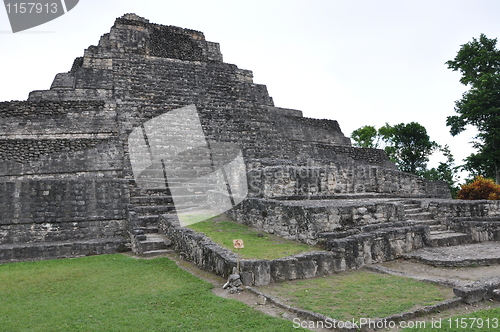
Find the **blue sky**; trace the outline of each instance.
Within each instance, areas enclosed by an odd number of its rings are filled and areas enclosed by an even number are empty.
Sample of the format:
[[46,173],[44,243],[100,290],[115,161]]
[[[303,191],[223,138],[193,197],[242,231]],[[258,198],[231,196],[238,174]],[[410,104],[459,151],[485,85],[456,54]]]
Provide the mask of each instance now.
[[[449,144],[458,162],[473,151],[469,142],[474,134],[473,129],[453,138],[445,124],[447,116],[454,115],[454,103],[467,88],[459,83],[459,74],[446,68],[445,62],[454,58],[460,46],[483,33],[490,38],[500,37],[500,0],[442,0],[438,1],[414,0],[298,0],[206,1],[186,0],[180,1],[80,0],[79,4],[65,15],[45,24],[26,31],[12,34],[5,9],[0,7],[0,100],[25,100],[30,91],[48,89],[56,73],[69,71],[75,57],[82,56],[85,48],[97,44],[101,35],[108,32],[116,17],[132,12],[159,24],[180,26],[204,32],[207,40],[220,43],[224,61],[254,72],[254,82],[266,85],[277,106],[302,110],[305,116],[337,120],[346,136],[361,126],[418,122],[426,127],[431,138],[441,144]],[[441,157],[437,156],[432,159],[433,166]]]

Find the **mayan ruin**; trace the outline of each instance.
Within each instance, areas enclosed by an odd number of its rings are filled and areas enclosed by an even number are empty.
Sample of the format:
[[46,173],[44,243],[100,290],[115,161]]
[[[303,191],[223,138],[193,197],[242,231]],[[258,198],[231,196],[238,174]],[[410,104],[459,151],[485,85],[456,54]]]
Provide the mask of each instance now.
[[[228,279],[238,264],[242,285],[259,286],[288,280],[312,278],[402,258],[414,257],[418,249],[458,246],[500,240],[500,201],[454,201],[446,184],[399,171],[383,150],[354,147],[337,121],[304,117],[302,111],[276,106],[266,86],[254,83],[252,71],[225,62],[218,43],[206,40],[203,32],[153,23],[134,14],[126,14],[116,20],[108,33],[103,34],[96,45],[89,46],[68,71],[56,75],[49,90],[32,91],[26,101],[0,101],[0,263],[32,261],[126,252],[145,257],[173,249],[202,269]],[[323,250],[272,260],[238,260],[236,255],[216,245],[204,236],[189,229],[189,219],[200,209],[207,213],[201,220],[223,213],[237,222],[286,239],[318,246]],[[484,264],[499,263],[500,258],[492,258]],[[483,298],[491,298],[494,285]],[[446,259],[434,264],[446,266]]]

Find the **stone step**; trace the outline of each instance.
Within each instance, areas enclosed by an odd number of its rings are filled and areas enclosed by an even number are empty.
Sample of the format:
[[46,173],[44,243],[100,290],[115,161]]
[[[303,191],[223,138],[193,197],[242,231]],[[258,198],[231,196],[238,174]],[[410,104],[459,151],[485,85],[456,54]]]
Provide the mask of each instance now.
[[150,257],[159,256],[174,252],[174,250],[170,249],[159,249],[157,250],[152,250],[144,252],[143,252],[141,256],[144,257]]
[[162,213],[166,213],[174,210],[174,204],[171,204],[167,205],[160,205],[140,206],[136,206],[134,207],[134,211],[139,215],[157,215]]
[[472,242],[472,235],[470,234],[460,233],[452,231],[433,231],[427,238],[425,242],[427,246],[433,247],[454,246],[463,244],[467,244]]
[[195,203],[197,204],[201,203],[206,202],[207,198],[207,194],[191,194],[187,195],[179,195],[174,198],[177,203],[181,202],[187,204],[191,204]]
[[136,205],[168,205],[173,203],[172,197],[170,196],[137,196],[135,197],[131,197],[130,200],[131,204]]
[[139,252],[143,254],[150,251],[167,249],[171,244],[171,242],[166,236],[161,234],[152,233],[150,234],[145,234],[146,238],[147,239],[143,241],[139,241],[139,244],[140,248]]
[[422,220],[413,220],[413,223],[424,225],[432,226],[436,225],[440,225],[440,221],[439,220],[431,219],[426,219]]
[[132,197],[145,196],[170,196],[170,192],[169,189],[144,189],[137,187],[135,185],[130,187],[130,194]]
[[420,203],[403,203],[403,206],[405,210],[412,209],[421,208],[421,207]]
[[434,232],[447,231],[448,229],[446,225],[442,225],[442,224],[437,223],[435,224],[429,224],[431,233]]
[[158,220],[158,214],[150,214],[146,215],[139,215],[138,218],[139,226],[142,227],[147,227],[152,225],[156,225]]
[[207,204],[201,204],[191,203],[193,204],[187,203],[188,204],[176,205],[175,210],[175,211],[179,212],[184,211],[189,211],[195,209],[195,210],[201,208]]
[[415,214],[422,213],[425,211],[421,208],[419,207],[417,208],[412,208],[406,209],[405,207],[405,214]]
[[145,235],[146,234],[157,233],[159,232],[159,229],[157,225],[150,225],[146,226],[139,226],[139,229],[143,231]]
[[413,213],[405,214],[405,217],[409,220],[430,220],[434,219],[434,217],[432,213],[426,212],[423,212],[419,213]]
[[[439,267],[466,267],[475,266],[498,265],[500,262],[500,242],[496,241],[492,242],[488,242],[467,244],[457,246],[436,248],[426,247],[408,253],[404,253],[403,256],[406,259],[416,260],[429,265]],[[477,289],[479,288],[472,287],[472,289]]]

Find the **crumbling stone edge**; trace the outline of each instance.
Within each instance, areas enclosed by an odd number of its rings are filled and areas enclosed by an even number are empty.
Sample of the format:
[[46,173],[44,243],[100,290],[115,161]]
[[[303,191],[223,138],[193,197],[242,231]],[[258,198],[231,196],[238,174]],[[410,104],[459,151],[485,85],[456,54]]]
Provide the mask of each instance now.
[[[376,229],[372,232],[361,235],[356,235],[342,239],[330,240],[326,246],[327,251],[311,251],[272,260],[260,259],[245,259],[239,261],[239,274],[244,285],[262,286],[271,283],[299,279],[307,279],[352,269],[360,268],[368,264],[399,258],[403,253],[422,247],[422,238],[429,226],[416,226],[410,227]],[[178,251],[184,259],[192,262],[201,269],[227,278],[233,273],[238,265],[238,256],[231,251],[218,245],[204,234],[185,227],[181,227],[175,214],[161,214],[158,219],[159,230],[169,238],[172,242],[174,250]]]
[[[306,320],[314,321],[333,322],[340,322],[337,320],[335,320],[325,315],[318,313],[310,311],[299,309],[286,304],[271,296],[267,294],[263,293],[256,289],[250,286],[246,286],[246,290],[258,296],[266,298],[266,301],[275,305],[283,309],[293,313],[302,318]],[[359,331],[359,328],[347,328],[338,328],[334,330],[337,331],[348,332],[353,331]]]
[[[243,284],[260,286],[279,281],[311,278],[317,276],[330,274],[336,271],[345,270],[345,265],[342,264],[342,259],[336,259],[335,253],[326,251],[308,252],[273,260],[257,259],[245,259],[239,261],[240,269],[239,273]],[[180,226],[175,214],[161,214],[159,218],[159,230],[172,241],[173,249],[181,254],[182,258],[192,262],[201,269],[227,278],[234,272],[238,265],[238,256],[231,251],[218,245],[204,234],[196,232],[192,229]]]
[[465,303],[470,304],[486,300],[494,299],[499,300],[500,298],[500,277],[493,277],[472,282],[465,285],[461,285],[452,281],[440,278],[422,278],[405,272],[397,271],[381,266],[372,265],[365,268],[376,272],[407,277],[421,281],[434,283],[443,285],[448,287],[452,287],[455,295]]
[[[456,307],[460,305],[464,300],[460,297],[446,300],[439,303],[411,311],[401,313],[388,316],[383,318],[373,319],[373,325],[376,326],[378,321],[387,322],[396,322],[409,321],[409,320]],[[268,302],[293,313],[302,318],[310,321],[337,322],[336,326],[347,326],[351,321],[340,323],[340,321],[319,313],[300,309],[290,306],[267,294],[263,293],[256,289],[248,285],[246,289],[255,295],[264,297]],[[350,327],[334,328],[331,330],[341,332],[368,331],[372,330],[367,326],[358,327]]]
[[495,299],[498,300],[500,299],[500,277],[494,277],[473,282],[461,287],[457,287],[453,289],[454,293],[458,296],[462,298],[465,303],[469,304],[479,302],[483,300]]
[[459,285],[447,279],[443,278],[426,278],[422,277],[406,272],[394,270],[383,266],[377,265],[366,265],[365,268],[374,272],[399,276],[410,278],[421,281],[426,282],[438,284],[446,287],[450,287],[454,288],[459,286]]

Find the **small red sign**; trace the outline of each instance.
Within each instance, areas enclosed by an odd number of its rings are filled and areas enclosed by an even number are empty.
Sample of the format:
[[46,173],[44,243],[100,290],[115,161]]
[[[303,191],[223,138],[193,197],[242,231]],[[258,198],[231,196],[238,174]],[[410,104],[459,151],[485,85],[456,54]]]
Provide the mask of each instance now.
[[244,243],[242,239],[234,239],[233,241],[233,245],[235,249],[240,249],[244,248]]

